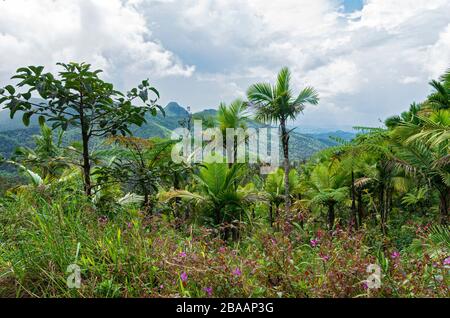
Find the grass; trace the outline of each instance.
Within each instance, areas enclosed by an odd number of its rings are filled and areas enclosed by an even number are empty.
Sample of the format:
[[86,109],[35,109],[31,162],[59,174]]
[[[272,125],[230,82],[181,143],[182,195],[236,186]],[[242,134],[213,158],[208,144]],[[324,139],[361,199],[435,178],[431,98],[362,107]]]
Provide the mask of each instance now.
[[[146,216],[136,207],[129,206],[104,215],[82,196],[75,193],[68,194],[67,189],[23,189],[0,203],[0,296],[5,297],[419,297],[448,297],[448,269],[442,263],[448,255],[448,246],[430,250],[410,252],[408,243],[393,260],[391,253],[398,250],[394,239],[385,241],[379,233],[366,229],[353,233],[339,229],[332,235],[307,223],[304,230],[298,227],[288,227],[275,232],[260,219],[247,228],[239,241],[223,242],[211,229],[189,223],[179,228],[164,215]],[[365,268],[372,263],[382,264],[384,276],[380,290],[368,290],[364,283],[368,275]],[[81,269],[81,289],[67,288],[68,267],[76,263]],[[414,235],[416,240],[427,240],[426,236]],[[310,239],[314,239],[319,243],[313,247]],[[410,224],[414,231],[418,225]],[[411,231],[404,235],[409,239]]]

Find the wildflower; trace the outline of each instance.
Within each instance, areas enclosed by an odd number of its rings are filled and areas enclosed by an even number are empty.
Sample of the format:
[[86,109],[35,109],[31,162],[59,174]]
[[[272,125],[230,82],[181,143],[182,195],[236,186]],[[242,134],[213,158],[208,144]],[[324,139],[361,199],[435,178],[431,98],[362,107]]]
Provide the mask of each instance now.
[[400,257],[400,253],[398,251],[394,251],[391,255],[392,260],[393,259],[396,259]]
[[207,294],[208,296],[212,296],[212,288],[210,287],[206,287],[203,289]]
[[235,268],[232,273],[234,275],[238,277],[241,276],[242,273],[240,269],[239,268]]
[[131,223],[133,222],[128,222],[127,225],[128,229],[131,229],[133,224]]
[[368,285],[367,281],[364,281],[362,284],[364,289],[368,289]]
[[444,263],[443,261],[444,266],[450,266],[450,257],[447,257],[444,261]]
[[158,287],[161,289],[165,288],[164,287],[164,285],[162,284]]
[[182,272],[184,273],[181,273],[180,278],[183,283],[186,283],[188,279],[188,274],[186,272]]
[[183,258],[187,256],[186,252],[183,251],[179,253],[179,257]]
[[312,239],[310,240],[310,244],[313,248],[314,247],[318,246],[319,242],[317,239]]
[[219,248],[219,252],[222,253],[224,253],[226,250],[226,248],[222,246],[222,247]]
[[103,225],[105,225],[108,221],[108,217],[106,216],[102,216],[98,218],[98,222]]
[[330,256],[326,255],[321,255],[321,259],[325,262],[327,262],[330,258]]

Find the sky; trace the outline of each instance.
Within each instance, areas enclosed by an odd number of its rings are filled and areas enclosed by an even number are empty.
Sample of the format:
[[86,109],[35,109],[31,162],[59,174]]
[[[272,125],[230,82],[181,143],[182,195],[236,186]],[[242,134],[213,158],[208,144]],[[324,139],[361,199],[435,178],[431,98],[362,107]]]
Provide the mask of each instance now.
[[131,89],[147,78],[161,93],[161,104],[175,101],[196,111],[208,108],[217,108],[220,102],[228,103],[237,98],[245,98],[245,92],[251,84],[259,82],[274,82],[277,72],[284,66],[291,68],[293,93],[298,93],[304,86],[313,86],[318,90],[321,100],[318,106],[308,106],[294,124],[307,128],[348,129],[353,126],[379,126],[384,119],[407,109],[410,103],[423,100],[430,92],[429,81],[440,76],[450,65],[450,1],[445,0],[219,0],[4,0],[0,2],[0,86],[6,85],[17,68],[26,65],[44,65],[48,71],[57,71],[56,62],[84,61],[104,70],[103,77],[121,90]]

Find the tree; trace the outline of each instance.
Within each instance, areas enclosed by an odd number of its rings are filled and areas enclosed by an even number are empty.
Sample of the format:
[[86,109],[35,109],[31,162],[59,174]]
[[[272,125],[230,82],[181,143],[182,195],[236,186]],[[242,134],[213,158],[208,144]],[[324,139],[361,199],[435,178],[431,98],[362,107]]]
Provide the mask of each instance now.
[[133,137],[116,136],[109,139],[109,143],[117,145],[115,149],[107,150],[112,157],[109,164],[98,168],[93,174],[97,176],[97,180],[101,185],[104,184],[117,182],[126,185],[138,194],[143,196],[142,206],[150,213],[152,212],[151,195],[157,192],[159,184],[165,172],[161,167],[161,162],[168,160],[161,160],[161,158],[166,158],[171,147],[176,141],[167,140],[149,140]]
[[268,83],[258,83],[253,85],[248,89],[247,94],[249,101],[256,110],[256,119],[268,123],[279,123],[281,134],[281,140],[283,152],[285,176],[284,175],[285,189],[285,210],[287,214],[290,209],[289,180],[289,172],[290,168],[289,155],[289,132],[287,126],[288,120],[295,120],[298,114],[302,112],[307,104],[317,105],[319,101],[318,95],[314,88],[310,87],[304,88],[297,97],[293,97],[292,91],[290,87],[290,73],[289,69],[285,67],[279,72],[276,85],[272,85]]
[[173,190],[160,194],[160,200],[167,202],[169,200],[177,197],[195,201],[203,204],[206,209],[205,213],[212,218],[213,224],[219,225],[225,222],[231,222],[238,218],[244,210],[244,204],[255,201],[257,197],[257,195],[248,191],[248,189],[242,188],[235,189],[233,185],[234,181],[241,179],[241,174],[242,164],[236,164],[229,168],[227,164],[221,163],[206,163],[200,168],[198,176],[194,175],[196,182],[195,192],[191,192],[186,190]]
[[18,147],[15,151],[11,161],[19,162],[37,172],[44,179],[51,179],[60,177],[64,169],[70,166],[65,155],[62,145],[63,131],[60,131],[55,143],[53,132],[46,124],[40,125],[41,135],[33,136],[35,143],[34,149],[27,147]]
[[396,165],[401,168],[414,177],[419,177],[426,181],[425,185],[428,184],[438,191],[439,195],[439,206],[441,221],[442,225],[447,223],[450,206],[450,151],[448,138],[449,134],[450,120],[450,112],[447,110],[439,110],[432,113],[427,117],[418,116],[422,123],[417,124],[407,123],[401,123],[397,128],[392,131],[392,135],[399,143],[398,150],[395,160]]
[[[223,103],[221,103],[218,110],[217,117],[218,124],[224,138],[224,145],[229,146],[227,143],[227,129],[237,129],[239,128],[246,129],[247,113],[247,103],[240,99],[237,99],[228,106]],[[232,144],[234,150],[233,154],[226,154],[228,155],[229,165],[231,168],[231,155],[233,156],[233,162],[236,163],[237,161],[237,151],[238,143],[237,136],[233,136],[233,146]]]
[[333,230],[335,219],[335,206],[339,203],[345,201],[348,192],[348,188],[345,184],[345,176],[339,169],[339,162],[335,161],[322,163],[318,164],[311,173],[309,180],[307,182],[309,189],[306,195],[309,199],[311,204],[328,207],[328,215],[327,217],[329,230]]
[[[10,110],[10,117],[13,118],[17,112],[23,112],[23,123],[28,127],[31,116],[38,116],[40,124],[48,121],[53,129],[60,127],[65,131],[70,127],[78,128],[82,141],[82,167],[84,178],[84,188],[86,195],[92,196],[90,142],[92,138],[120,134],[124,135],[131,134],[128,126],[133,125],[141,126],[145,121],[145,114],[149,111],[156,116],[157,108],[162,109],[156,102],[159,97],[158,91],[150,85],[148,80],[142,81],[138,88],[133,88],[126,96],[120,92],[114,89],[113,85],[102,80],[98,76],[101,70],[91,71],[91,65],[83,63],[57,63],[63,69],[56,76],[51,73],[43,73],[44,66],[32,66],[19,68],[13,78],[21,81],[15,86],[8,85],[0,90],[0,105],[6,103],[4,109]],[[44,101],[37,101],[31,98],[35,93]],[[141,105],[136,106],[132,103],[140,100]],[[155,98],[151,99],[149,94],[154,94]],[[15,91],[22,88],[21,92]]]
[[[280,168],[269,174],[265,180],[264,189],[269,201],[269,222],[272,227],[274,222],[273,208],[275,205],[275,215],[278,216],[279,212],[279,206],[283,203],[284,199],[285,188],[284,179],[284,170]],[[290,187],[289,191],[291,194],[293,190],[296,189],[299,184],[299,179],[297,170],[290,170],[289,181],[289,185]]]

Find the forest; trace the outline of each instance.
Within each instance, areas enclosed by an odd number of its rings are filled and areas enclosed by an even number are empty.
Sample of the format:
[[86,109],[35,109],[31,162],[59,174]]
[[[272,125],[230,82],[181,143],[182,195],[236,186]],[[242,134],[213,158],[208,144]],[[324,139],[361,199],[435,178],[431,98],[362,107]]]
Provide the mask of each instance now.
[[304,298],[341,297],[363,298],[406,297],[448,297],[450,284],[450,232],[449,228],[450,182],[450,70],[429,83],[430,93],[424,101],[415,101],[400,114],[389,118],[379,127],[354,127],[358,134],[350,140],[334,137],[329,147],[319,150],[306,159],[293,154],[289,141],[294,132],[290,124],[308,107],[320,107],[320,93],[312,87],[293,87],[289,68],[282,68],[272,83],[255,83],[247,89],[245,98],[238,98],[230,104],[221,103],[213,117],[188,116],[177,124],[190,136],[194,120],[203,120],[203,126],[224,133],[229,129],[245,129],[255,122],[278,133],[279,165],[266,173],[261,173],[266,163],[237,160],[239,143],[247,150],[250,137],[213,138],[200,144],[201,150],[219,141],[223,148],[216,150],[216,161],[172,160],[179,140],[164,137],[138,138],[134,132],[147,125],[149,116],[164,119],[166,110],[159,105],[160,93],[148,79],[124,94],[102,78],[102,72],[85,63],[58,63],[58,72],[46,72],[43,66],[20,67],[8,85],[0,89],[0,108],[12,118],[21,118],[24,128],[34,121],[39,124],[31,143],[18,136],[20,145],[0,161],[0,239],[0,297],[152,297]]

